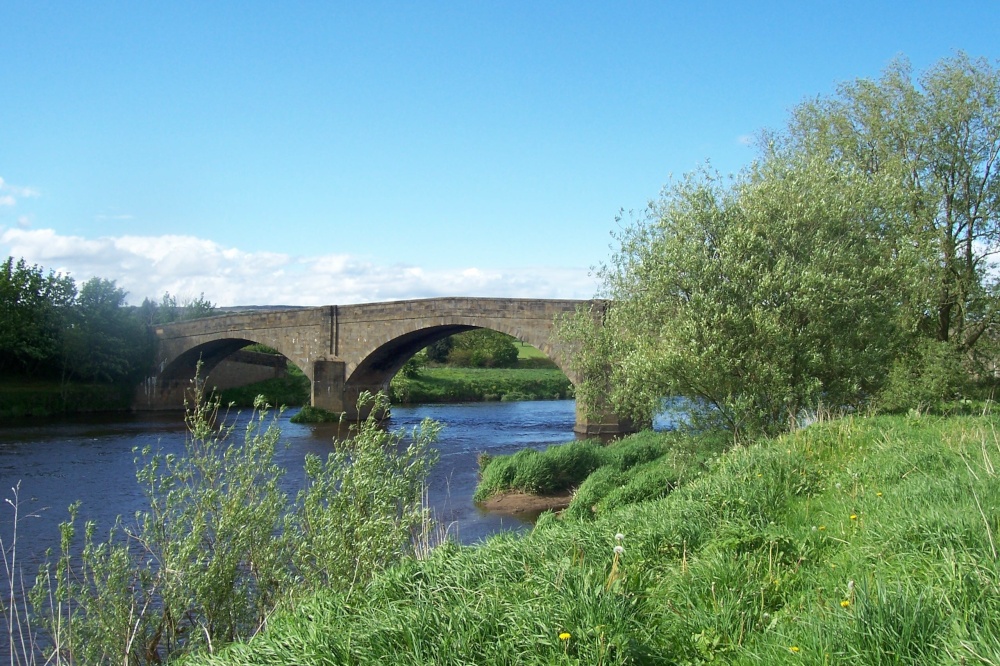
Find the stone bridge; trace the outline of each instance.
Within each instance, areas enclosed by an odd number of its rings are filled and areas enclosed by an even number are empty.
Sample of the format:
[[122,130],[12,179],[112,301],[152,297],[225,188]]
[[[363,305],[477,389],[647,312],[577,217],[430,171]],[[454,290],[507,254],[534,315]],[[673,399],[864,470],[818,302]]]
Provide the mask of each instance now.
[[[181,407],[200,359],[204,376],[223,360],[248,344],[259,343],[274,348],[302,370],[311,382],[311,405],[357,418],[356,400],[361,392],[387,390],[390,381],[408,359],[431,343],[454,334],[478,328],[486,328],[506,333],[541,350],[565,372],[574,385],[581,379],[569,367],[569,350],[553,336],[557,317],[582,307],[603,313],[603,301],[461,298],[457,297],[237,313],[163,325],[154,328],[158,343],[156,371],[139,389],[135,403],[136,409],[167,409]],[[587,417],[578,405],[575,430],[584,435],[617,434],[635,430],[630,423],[609,412],[596,419]]]

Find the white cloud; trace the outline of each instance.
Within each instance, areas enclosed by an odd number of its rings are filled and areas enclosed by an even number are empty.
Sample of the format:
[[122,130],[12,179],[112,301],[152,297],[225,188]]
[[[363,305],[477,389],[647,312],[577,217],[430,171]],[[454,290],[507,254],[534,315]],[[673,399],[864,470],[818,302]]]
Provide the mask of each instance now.
[[0,206],[14,206],[19,198],[29,198],[39,196],[39,191],[33,188],[18,186],[9,184],[0,176]]
[[544,268],[488,269],[472,267],[449,270],[409,265],[383,265],[362,257],[345,254],[299,257],[270,252],[249,252],[201,238],[180,235],[103,237],[94,239],[59,234],[51,229],[22,229],[0,231],[0,252],[73,276],[78,283],[95,276],[114,280],[129,293],[130,302],[138,303],[146,296],[157,300],[166,291],[180,298],[200,296],[220,305],[326,305],[443,296],[550,298],[591,298],[597,285],[585,268]]

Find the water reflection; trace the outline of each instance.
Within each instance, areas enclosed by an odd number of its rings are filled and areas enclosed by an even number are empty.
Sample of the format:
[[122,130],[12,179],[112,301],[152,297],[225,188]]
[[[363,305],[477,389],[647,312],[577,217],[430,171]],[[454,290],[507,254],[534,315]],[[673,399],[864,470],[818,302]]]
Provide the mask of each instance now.
[[[186,432],[181,413],[83,416],[50,421],[25,420],[0,429],[0,495],[12,499],[11,489],[20,481],[19,556],[31,572],[48,548],[58,549],[58,523],[67,519],[68,504],[80,500],[80,520],[95,520],[101,538],[120,515],[127,519],[148,507],[135,478],[134,450],[148,445],[168,453],[182,453]],[[438,444],[440,459],[429,477],[429,501],[436,515],[462,543],[472,543],[500,530],[523,530],[528,526],[516,517],[495,515],[481,511],[470,501],[477,479],[477,455],[483,451],[494,455],[510,453],[527,446],[539,448],[574,439],[574,401],[543,401],[537,402],[487,403],[393,407],[389,428],[409,431],[424,418],[436,419],[445,425]],[[304,482],[303,459],[308,452],[324,457],[331,451],[337,426],[292,424],[288,419],[294,412],[285,412],[280,421],[283,445],[276,451],[277,462],[287,470],[283,490],[293,496]],[[8,506],[0,516],[0,529],[8,540],[11,514]],[[245,414],[236,431],[242,432]]]

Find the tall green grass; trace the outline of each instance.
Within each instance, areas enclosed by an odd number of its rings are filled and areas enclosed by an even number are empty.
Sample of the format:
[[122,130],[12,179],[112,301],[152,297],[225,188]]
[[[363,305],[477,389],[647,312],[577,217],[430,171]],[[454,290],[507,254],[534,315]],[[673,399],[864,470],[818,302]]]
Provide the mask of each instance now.
[[[682,473],[667,496],[613,506],[582,519],[544,515],[532,532],[522,537],[499,535],[473,547],[444,546],[424,560],[409,560],[355,590],[311,596],[272,618],[266,630],[249,642],[190,662],[201,664],[522,664],[1000,664],[1000,543],[1000,423],[993,417],[853,418],[816,424],[791,435],[722,453],[710,451]],[[632,466],[647,475],[676,463],[669,454]]]

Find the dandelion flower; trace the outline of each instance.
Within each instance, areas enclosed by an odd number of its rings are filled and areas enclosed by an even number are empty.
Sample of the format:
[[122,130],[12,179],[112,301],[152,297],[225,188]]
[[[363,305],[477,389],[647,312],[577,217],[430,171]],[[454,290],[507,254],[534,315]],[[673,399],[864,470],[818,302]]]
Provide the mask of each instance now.
[[620,545],[616,545],[614,548],[614,552],[619,555],[623,553],[624,551],[624,547]]
[[615,540],[618,541],[622,541],[624,538],[624,534],[620,533],[617,533],[615,536]]
[[797,646],[790,646],[789,649],[790,652],[794,653],[798,653],[800,650],[801,649]]
[[851,513],[850,518],[852,521],[857,520],[857,516],[856,514],[852,514]]
[[827,528],[823,525],[822,525],[817,528],[821,531],[823,531]]
[[843,608],[847,608],[849,607],[851,602],[847,599],[845,599],[840,602],[840,606]]
[[561,632],[558,637],[562,641],[567,641],[571,638],[571,634],[568,632]]

